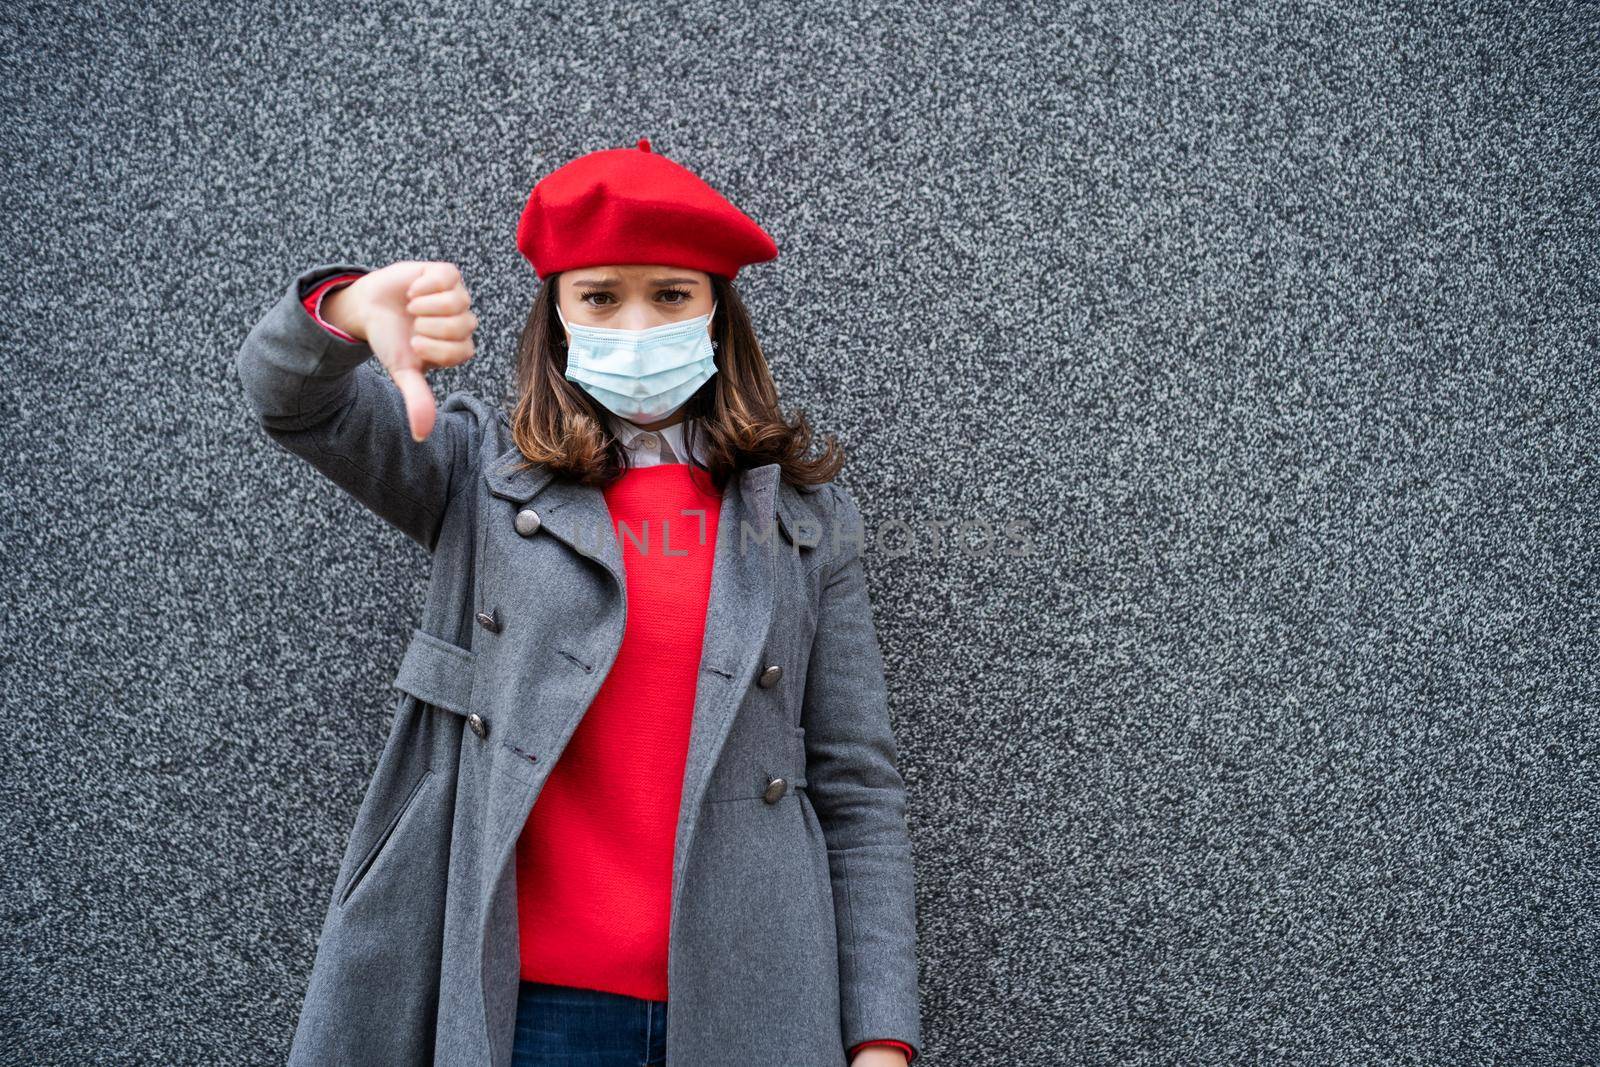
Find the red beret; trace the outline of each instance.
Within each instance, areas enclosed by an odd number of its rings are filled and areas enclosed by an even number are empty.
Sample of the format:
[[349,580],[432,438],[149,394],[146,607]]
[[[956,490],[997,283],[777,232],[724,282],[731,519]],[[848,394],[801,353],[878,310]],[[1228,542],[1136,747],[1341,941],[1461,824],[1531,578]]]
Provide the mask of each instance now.
[[734,277],[743,265],[775,259],[779,252],[771,236],[692,171],[652,151],[648,138],[639,138],[636,148],[601,149],[573,160],[539,180],[530,193],[518,225],[517,245],[540,279],[567,269],[610,264],[664,264]]

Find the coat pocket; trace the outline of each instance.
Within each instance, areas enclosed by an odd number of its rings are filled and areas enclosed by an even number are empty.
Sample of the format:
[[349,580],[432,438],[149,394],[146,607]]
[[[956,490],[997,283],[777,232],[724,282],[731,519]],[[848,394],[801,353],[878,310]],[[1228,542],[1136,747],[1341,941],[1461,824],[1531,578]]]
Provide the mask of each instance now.
[[426,769],[409,791],[395,813],[365,856],[352,872],[339,900],[340,907],[344,907],[363,883],[383,852],[404,818],[414,805],[423,788],[434,773],[431,767]]

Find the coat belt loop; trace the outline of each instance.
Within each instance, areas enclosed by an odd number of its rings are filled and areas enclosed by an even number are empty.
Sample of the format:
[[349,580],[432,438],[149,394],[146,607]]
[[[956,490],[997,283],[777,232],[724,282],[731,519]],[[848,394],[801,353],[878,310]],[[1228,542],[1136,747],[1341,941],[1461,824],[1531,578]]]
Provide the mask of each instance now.
[[804,787],[807,783],[805,775],[806,767],[806,754],[804,740],[804,728],[796,727],[791,730],[793,755],[791,762],[792,771],[789,776],[789,783],[792,788]]
[[420,629],[415,629],[392,685],[428,703],[464,715],[469,714],[475,658],[475,654],[450,643]]

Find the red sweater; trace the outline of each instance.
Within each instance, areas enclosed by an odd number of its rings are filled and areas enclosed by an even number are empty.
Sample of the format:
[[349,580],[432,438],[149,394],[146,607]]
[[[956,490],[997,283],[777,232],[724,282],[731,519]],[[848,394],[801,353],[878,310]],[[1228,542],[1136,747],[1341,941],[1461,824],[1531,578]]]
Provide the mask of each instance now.
[[679,463],[630,469],[603,491],[623,554],[628,607],[619,655],[544,785],[517,845],[517,875],[523,979],[604,990],[652,1000],[667,1000],[668,926],[673,852],[716,543],[720,497],[703,470]]
[[[623,639],[616,660],[543,787],[517,843],[516,865],[522,978],[668,1001],[667,957],[673,851],[715,551],[720,499],[703,470],[678,463],[630,469],[603,491],[624,559],[628,606]],[[315,320],[343,340],[354,341],[318,315],[324,293],[359,276],[346,274],[326,278],[304,295],[303,304]],[[847,1050],[850,1057],[868,1045],[894,1048],[913,1058],[910,1045],[886,1038],[862,1042]]]

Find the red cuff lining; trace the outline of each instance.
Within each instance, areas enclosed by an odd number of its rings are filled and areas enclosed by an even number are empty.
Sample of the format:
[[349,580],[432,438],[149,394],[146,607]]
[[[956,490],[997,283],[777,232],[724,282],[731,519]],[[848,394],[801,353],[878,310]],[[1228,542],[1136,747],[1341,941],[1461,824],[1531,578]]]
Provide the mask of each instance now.
[[849,1054],[852,1058],[863,1048],[871,1046],[885,1046],[898,1049],[906,1055],[908,1066],[915,1059],[915,1053],[911,1046],[903,1042],[892,1039],[873,1039],[858,1043],[849,1050]]
[[349,273],[330,277],[318,283],[305,297],[302,302],[307,312],[320,326],[341,339],[353,343],[357,341],[355,337],[327,322],[320,314],[321,302],[327,293],[340,286],[351,283],[363,275],[357,273]]

